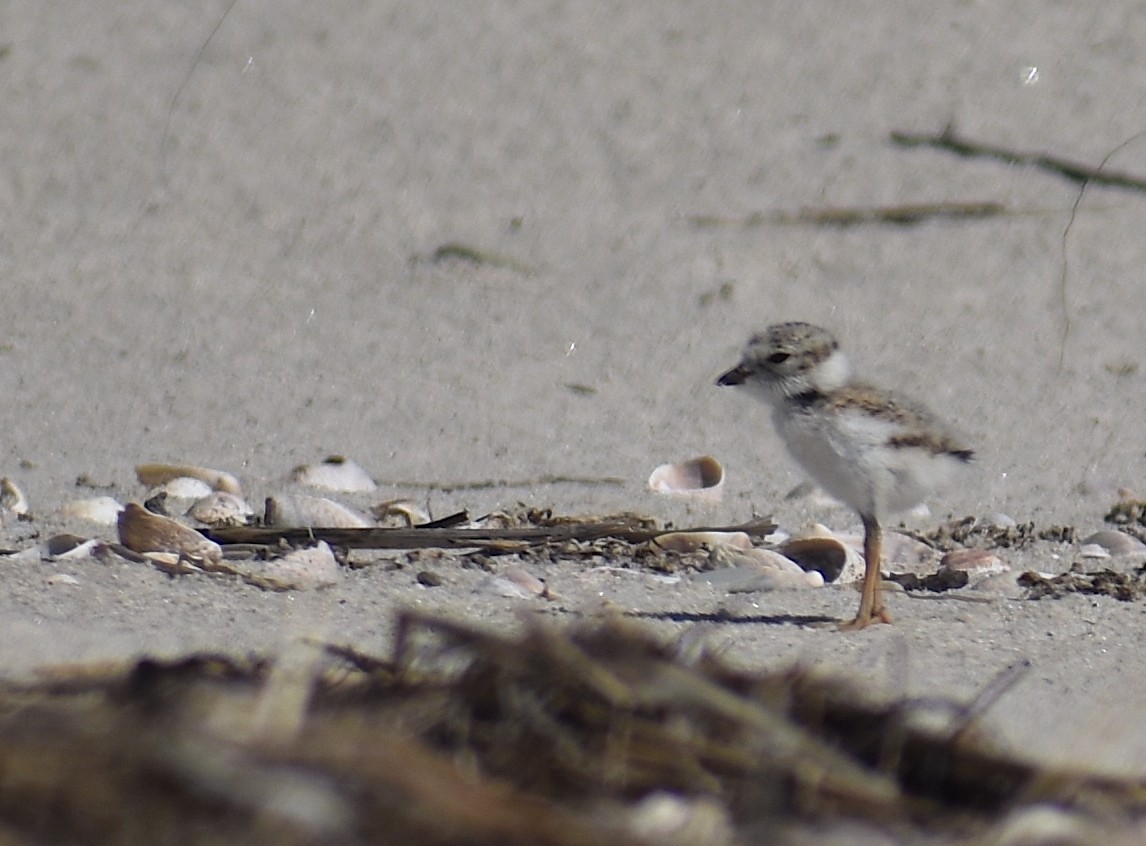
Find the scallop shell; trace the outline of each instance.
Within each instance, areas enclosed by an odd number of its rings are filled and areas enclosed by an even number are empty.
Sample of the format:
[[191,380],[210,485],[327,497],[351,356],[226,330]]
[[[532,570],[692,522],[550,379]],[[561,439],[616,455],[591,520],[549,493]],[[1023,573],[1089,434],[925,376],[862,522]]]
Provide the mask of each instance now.
[[340,492],[372,492],[377,489],[377,485],[365,470],[354,462],[340,455],[331,455],[318,464],[300,465],[292,470],[291,479],[299,484]]
[[1116,530],[1100,530],[1082,540],[1083,549],[1082,554],[1087,555],[1087,547],[1092,547],[1104,554],[1092,556],[1095,557],[1105,557],[1141,554],[1146,552],[1146,545],[1136,538],[1124,532]]
[[141,483],[150,487],[160,486],[173,479],[184,477],[198,479],[206,483],[212,490],[225,492],[241,496],[241,487],[236,477],[227,472],[189,465],[143,464],[136,466],[135,471],[138,479]]
[[204,480],[180,475],[148,490],[145,499],[150,500],[160,495],[175,500],[194,501],[210,495],[215,489]]
[[213,527],[232,527],[250,525],[255,515],[254,510],[241,497],[224,492],[214,492],[194,502],[185,515],[202,524]]
[[59,509],[58,515],[63,519],[80,520],[106,526],[115,525],[119,514],[123,509],[123,505],[110,496],[100,496],[92,498],[77,500],[67,503]]
[[820,572],[825,582],[842,583],[856,581],[862,578],[865,569],[863,555],[855,546],[824,527],[817,525],[811,532],[799,537],[792,538],[778,548],[781,553],[798,564],[803,570]]
[[380,526],[388,528],[411,528],[420,524],[431,522],[431,516],[422,508],[412,501],[407,499],[397,499],[380,503],[371,507],[370,512],[377,520]]
[[279,590],[302,590],[322,588],[337,583],[341,577],[341,571],[332,550],[326,542],[321,541],[313,547],[295,550],[282,557],[263,562],[245,562],[239,570],[245,579],[261,587]]
[[822,586],[825,581],[819,572],[803,570],[797,563],[776,551],[757,548],[742,550],[727,546],[713,549],[713,559],[720,567],[702,574],[699,578],[731,593],[743,593],[784,589],[802,589]]
[[944,554],[940,561],[940,568],[950,570],[964,571],[972,578],[980,578],[1004,572],[1009,568],[1002,558],[989,550],[974,548],[966,548],[953,550]]
[[724,478],[724,468],[713,456],[705,455],[675,464],[662,464],[653,471],[648,480],[648,486],[653,492],[684,496],[690,496],[714,502],[722,498]]
[[665,550],[676,552],[693,552],[705,547],[729,546],[744,550],[752,549],[751,538],[744,532],[714,532],[674,532],[661,535],[652,540],[652,544]]
[[325,498],[296,495],[283,495],[267,497],[265,504],[265,522],[267,526],[277,528],[368,528],[374,526],[367,518],[334,501]]
[[128,503],[118,517],[118,531],[121,543],[128,549],[140,553],[174,553],[180,556],[209,561],[221,560],[221,549],[219,545],[205,538],[199,533],[173,519],[150,513],[137,503]]
[[30,512],[28,501],[24,493],[14,481],[7,477],[2,477],[0,481],[0,509],[7,511],[19,517],[27,517]]

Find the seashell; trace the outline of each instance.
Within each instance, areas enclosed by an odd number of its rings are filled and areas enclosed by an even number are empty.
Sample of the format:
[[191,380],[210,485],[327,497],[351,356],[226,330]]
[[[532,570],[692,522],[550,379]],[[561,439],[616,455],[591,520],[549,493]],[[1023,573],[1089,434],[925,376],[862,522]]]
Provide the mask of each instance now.
[[[1131,555],[1146,553],[1146,545],[1136,538],[1124,532],[1116,530],[1100,530],[1082,540],[1083,549],[1081,553],[1084,557],[1105,557]],[[1087,556],[1087,547],[1092,547],[1092,553],[1103,553]]]
[[143,464],[135,467],[138,480],[143,484],[150,487],[160,486],[173,479],[184,477],[198,479],[208,484],[212,490],[230,493],[241,496],[241,487],[236,477],[223,471],[189,465]]
[[77,545],[65,552],[53,555],[56,560],[73,560],[99,557],[106,548],[106,543],[97,539],[89,539]]
[[92,498],[77,500],[67,503],[59,509],[58,516],[64,519],[81,520],[105,526],[116,525],[119,513],[124,509],[121,503],[109,496],[100,496]]
[[325,498],[296,495],[267,497],[265,505],[265,523],[268,527],[281,528],[367,528],[373,525],[367,518],[331,500]]
[[225,492],[213,492],[193,503],[186,513],[188,517],[204,525],[215,527],[232,527],[250,525],[256,513],[241,497]]
[[338,582],[341,577],[341,570],[329,545],[321,540],[316,546],[294,550],[282,557],[263,562],[246,561],[238,570],[246,580],[262,587],[278,590],[306,590],[327,587]]
[[722,497],[724,478],[724,470],[721,464],[711,456],[705,455],[675,464],[664,464],[657,467],[649,477],[648,486],[653,492],[684,496],[690,496],[713,502],[719,501]]
[[701,574],[700,578],[731,593],[740,593],[786,589],[800,589],[823,586],[824,580],[819,572],[803,570],[797,563],[776,551],[756,548],[741,550],[730,547],[718,547],[713,550],[712,558],[719,568]]
[[148,490],[145,499],[150,500],[160,496],[171,499],[191,501],[203,498],[211,494],[215,489],[204,480],[192,477],[181,476],[173,478],[159,485]]
[[708,797],[697,798],[685,797],[666,792],[648,794],[626,812],[625,828],[641,842],[662,844],[662,846],[692,846],[699,844],[722,846],[735,842],[735,829],[728,813],[720,802]]
[[779,552],[799,565],[803,570],[819,572],[825,582],[842,583],[856,581],[862,578],[865,569],[862,553],[853,545],[824,527],[817,524],[809,533],[791,539],[779,547]]
[[147,562],[152,564],[158,569],[168,574],[177,575],[191,574],[205,572],[202,568],[195,565],[192,560],[182,553],[172,552],[147,552],[142,554],[142,558]]
[[46,580],[48,584],[53,586],[58,585],[79,586],[81,582],[75,577],[65,573],[57,573],[49,576]]
[[651,544],[667,551],[687,553],[696,551],[706,547],[729,546],[739,549],[746,550],[752,549],[752,540],[745,532],[713,532],[674,532],[661,535],[655,538]]
[[205,538],[198,532],[173,519],[150,513],[137,503],[128,503],[118,517],[118,531],[121,543],[129,550],[141,553],[174,553],[181,556],[215,562],[221,559],[221,549],[218,544]]
[[545,582],[520,568],[510,567],[501,575],[494,575],[484,578],[475,586],[474,591],[512,599],[526,599],[540,597],[552,600],[558,599],[557,595],[551,592]]
[[417,525],[431,522],[432,518],[427,512],[411,500],[405,499],[397,499],[380,503],[371,507],[370,512],[377,520],[379,525],[386,528],[410,528]]
[[63,555],[68,553],[88,542],[88,539],[80,536],[65,533],[52,536],[44,543],[44,550],[48,556],[55,557]]
[[558,599],[557,594],[552,593],[544,580],[519,567],[509,567],[502,574],[503,578],[519,588],[528,596],[536,596],[551,600]]
[[300,484],[340,492],[374,492],[378,486],[362,467],[340,455],[331,455],[318,464],[301,465],[291,470],[291,480]]
[[11,513],[18,517],[28,517],[30,513],[28,501],[22,490],[9,477],[2,477],[0,481],[0,509]]
[[980,578],[993,575],[1007,571],[1009,567],[1000,556],[986,549],[970,548],[951,550],[943,555],[940,561],[940,569],[963,571],[973,578]]

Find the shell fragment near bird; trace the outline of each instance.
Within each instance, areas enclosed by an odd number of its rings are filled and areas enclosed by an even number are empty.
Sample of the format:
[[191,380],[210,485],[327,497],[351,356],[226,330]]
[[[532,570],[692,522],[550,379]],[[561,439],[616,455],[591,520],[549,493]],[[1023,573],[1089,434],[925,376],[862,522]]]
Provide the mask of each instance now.
[[1141,554],[1146,553],[1146,545],[1136,538],[1124,532],[1116,530],[1100,530],[1083,539],[1080,554],[1084,557],[1107,558]]
[[375,525],[365,517],[338,503],[326,498],[297,495],[268,496],[265,505],[265,523],[268,527],[279,528],[368,528]]
[[653,492],[681,496],[687,496],[715,502],[721,500],[724,481],[724,470],[720,462],[711,456],[705,455],[681,462],[660,465],[653,471],[648,480],[648,486]]
[[248,561],[235,568],[245,580],[258,586],[274,590],[306,590],[327,587],[338,582],[341,577],[341,570],[331,549],[326,542],[322,541],[312,547],[294,550],[279,558],[260,562]]
[[657,536],[651,543],[655,546],[668,551],[685,553],[696,551],[706,547],[728,546],[744,550],[752,549],[751,539],[746,532],[713,532],[673,532]]
[[824,585],[823,575],[814,571],[805,571],[794,561],[776,551],[758,548],[740,549],[729,546],[720,546],[712,549],[711,560],[717,565],[715,569],[699,573],[696,578],[731,593],[745,593],[765,591],[815,588]]
[[123,505],[111,496],[101,496],[97,497],[75,500],[67,503],[59,509],[58,516],[67,520],[80,520],[100,525],[111,526],[117,523],[119,513],[123,510]]
[[158,487],[174,479],[182,477],[196,479],[206,483],[212,490],[225,492],[241,496],[241,485],[236,477],[224,471],[190,465],[178,465],[155,463],[137,465],[135,469],[138,480],[147,487]]
[[2,477],[0,481],[0,510],[6,511],[19,517],[27,517],[30,513],[30,507],[26,496],[16,483],[8,477]]
[[121,543],[129,550],[140,553],[172,553],[182,557],[207,561],[218,561],[221,557],[221,547],[198,532],[170,518],[151,513],[137,503],[128,503],[118,517],[118,531]]
[[255,512],[241,497],[224,492],[213,492],[193,503],[185,515],[205,526],[216,527],[235,527],[248,525],[254,520]]
[[165,502],[169,500],[186,503],[195,501],[211,494],[214,490],[211,485],[201,479],[181,475],[149,489],[145,496],[145,501],[150,501],[160,497],[158,501]]
[[378,503],[370,508],[370,513],[377,519],[379,527],[388,528],[411,528],[417,525],[431,522],[431,515],[416,503],[408,499],[397,499]]
[[1002,558],[990,550],[977,548],[964,548],[950,551],[943,555],[939,565],[941,569],[961,571],[966,572],[970,579],[976,580],[1006,572],[1009,568]]
[[799,565],[803,570],[820,572],[825,582],[846,583],[862,579],[865,567],[862,553],[854,545],[825,527],[817,524],[809,532],[790,539],[779,547],[779,552]]
[[344,493],[371,492],[377,490],[377,485],[367,472],[356,463],[340,455],[331,455],[318,464],[299,465],[291,471],[291,480],[299,484]]

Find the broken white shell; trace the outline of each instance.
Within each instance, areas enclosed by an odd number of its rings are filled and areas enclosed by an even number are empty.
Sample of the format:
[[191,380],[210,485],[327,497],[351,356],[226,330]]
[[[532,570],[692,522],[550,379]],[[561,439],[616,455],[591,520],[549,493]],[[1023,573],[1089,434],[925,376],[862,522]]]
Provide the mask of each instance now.
[[674,532],[658,536],[651,543],[656,546],[669,551],[678,552],[693,552],[705,547],[728,546],[744,550],[752,549],[751,539],[746,532],[697,532]]
[[196,559],[215,561],[221,560],[221,547],[198,532],[172,519],[151,513],[137,503],[128,503],[118,517],[118,531],[121,543],[130,550],[141,553],[171,553]]
[[648,486],[653,492],[683,496],[689,496],[715,502],[721,500],[724,480],[724,468],[713,456],[705,455],[678,463],[660,465],[653,471],[648,480]]
[[354,462],[340,455],[331,455],[318,464],[299,465],[292,470],[291,479],[299,484],[340,492],[371,492],[377,490],[377,485],[365,470]]
[[214,491],[211,485],[201,479],[190,477],[176,477],[148,490],[144,500],[150,500],[158,496],[163,495],[172,500],[194,501],[209,495]]
[[0,481],[0,509],[10,512],[18,517],[24,517],[28,515],[30,510],[27,498],[23,492],[14,481],[7,477],[2,477]]
[[100,496],[92,498],[77,500],[67,503],[61,507],[58,513],[61,518],[87,521],[101,525],[115,525],[119,514],[123,509],[123,505],[110,496]]
[[259,586],[279,590],[302,590],[322,588],[337,583],[341,577],[341,571],[332,550],[326,542],[321,541],[313,547],[293,550],[283,557],[263,562],[247,561],[237,568],[246,579]]
[[186,513],[188,517],[204,525],[215,527],[227,527],[244,526],[251,523],[255,515],[254,510],[241,497],[225,492],[213,492],[193,503]]
[[138,480],[143,484],[152,487],[160,486],[171,480],[183,477],[201,480],[213,490],[242,495],[241,487],[236,477],[227,472],[189,465],[156,464],[138,464],[135,469]]
[[277,528],[368,528],[374,526],[367,518],[330,499],[298,495],[281,495],[267,498],[265,504],[265,522],[267,526]]
[[371,507],[370,512],[377,520],[379,526],[386,528],[408,528],[432,521],[429,513],[412,501],[407,499],[397,499],[379,503]]
[[846,583],[861,579],[865,569],[863,555],[855,546],[818,523],[811,531],[801,536],[790,539],[778,548],[781,553],[807,571],[814,571],[821,574],[825,582]]
[[79,544],[68,550],[54,556],[55,560],[71,560],[91,558],[95,556],[100,550],[106,546],[104,542],[97,539],[91,539]]
[[713,558],[721,567],[700,574],[699,578],[731,593],[740,593],[786,589],[803,589],[823,586],[824,580],[820,572],[803,570],[796,562],[773,550],[754,548],[742,550],[726,546],[713,549]]

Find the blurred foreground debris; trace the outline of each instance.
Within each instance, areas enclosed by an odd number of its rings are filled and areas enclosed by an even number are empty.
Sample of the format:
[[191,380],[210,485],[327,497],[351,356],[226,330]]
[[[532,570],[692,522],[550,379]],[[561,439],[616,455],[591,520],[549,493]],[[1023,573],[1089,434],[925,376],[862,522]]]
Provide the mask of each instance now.
[[663,643],[632,623],[606,622],[565,630],[533,625],[517,637],[489,634],[458,621],[406,614],[399,621],[393,657],[385,660],[331,644],[300,642],[274,660],[196,654],[175,660],[58,669],[33,682],[0,687],[0,838],[6,843],[142,843],[613,844],[710,844],[807,842],[832,831],[869,830],[901,842],[1044,842],[1013,839],[1035,823],[1072,836],[1068,842],[1105,842],[1146,815],[1146,783],[1040,767],[982,741],[973,722],[983,704],[877,703],[854,688],[811,671],[753,674],[732,669],[704,650]]

